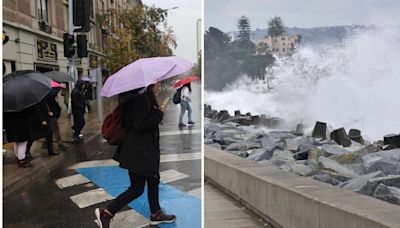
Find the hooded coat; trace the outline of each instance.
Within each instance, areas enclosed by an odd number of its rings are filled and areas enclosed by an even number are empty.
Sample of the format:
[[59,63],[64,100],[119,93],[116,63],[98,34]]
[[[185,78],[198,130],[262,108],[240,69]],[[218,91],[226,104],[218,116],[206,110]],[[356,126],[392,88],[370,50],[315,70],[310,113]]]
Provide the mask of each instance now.
[[72,113],[73,115],[77,115],[81,114],[82,115],[85,113],[86,101],[83,89],[83,87],[85,83],[83,80],[78,80],[76,83],[75,88],[72,90],[71,95],[71,101]]
[[153,177],[159,177],[160,152],[159,139],[159,125],[163,116],[163,112],[160,110],[152,107],[149,97],[145,94],[137,94],[129,97],[123,104],[122,124],[127,133],[125,140],[117,148],[116,158],[120,163],[121,167],[138,174]]

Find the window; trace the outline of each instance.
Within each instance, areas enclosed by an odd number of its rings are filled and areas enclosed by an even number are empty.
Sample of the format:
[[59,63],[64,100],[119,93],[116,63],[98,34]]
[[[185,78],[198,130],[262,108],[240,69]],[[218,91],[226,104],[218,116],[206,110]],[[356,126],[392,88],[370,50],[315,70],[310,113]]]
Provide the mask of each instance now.
[[44,21],[48,23],[49,23],[48,12],[48,0],[38,0],[38,13],[39,21]]
[[284,48],[281,50],[284,52],[286,52],[286,49]]
[[285,43],[283,43],[283,46],[285,46]]
[[285,40],[285,37],[282,37],[281,40]]

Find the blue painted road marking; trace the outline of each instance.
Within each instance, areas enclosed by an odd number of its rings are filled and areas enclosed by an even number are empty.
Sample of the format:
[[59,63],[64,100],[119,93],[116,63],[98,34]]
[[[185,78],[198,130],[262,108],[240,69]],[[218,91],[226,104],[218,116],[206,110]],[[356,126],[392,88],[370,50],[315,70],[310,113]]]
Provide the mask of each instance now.
[[[199,198],[191,196],[190,194],[183,192],[167,184],[160,183],[159,193],[160,205],[167,213],[174,214],[177,216],[176,222],[172,224],[164,224],[159,227],[163,228],[176,227],[192,228],[201,227],[201,202]],[[129,187],[130,183],[127,170],[121,168],[117,166],[111,166],[107,167],[81,168],[76,170],[79,173],[104,190],[115,198]],[[129,204],[128,206],[132,208],[143,216],[149,219],[150,217],[150,213],[147,196],[147,188],[146,186],[144,193],[138,198]]]

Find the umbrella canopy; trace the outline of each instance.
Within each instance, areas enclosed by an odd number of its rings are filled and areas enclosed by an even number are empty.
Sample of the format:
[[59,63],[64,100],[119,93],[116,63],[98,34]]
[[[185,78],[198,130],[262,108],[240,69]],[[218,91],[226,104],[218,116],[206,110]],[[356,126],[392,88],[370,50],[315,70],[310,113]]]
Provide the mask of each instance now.
[[175,83],[174,87],[179,87],[192,82],[193,81],[197,80],[200,78],[196,76],[188,76],[184,78]]
[[146,87],[149,85],[177,75],[185,72],[191,69],[195,65],[192,63],[179,57],[173,56],[167,57],[143,58],[128,65],[109,77],[105,83],[101,92],[101,96],[108,97],[139,88]]
[[51,88],[67,88],[65,86],[52,80],[51,81]]
[[51,79],[57,82],[71,82],[73,81],[72,77],[71,77],[66,73],[58,71],[48,71],[50,72],[46,72],[43,74],[47,76]]
[[84,77],[79,78],[83,81],[91,83],[95,83],[95,81],[94,81],[90,78],[86,76]]
[[20,71],[16,71],[3,77],[3,112],[18,112],[33,105],[38,103],[50,92],[51,88],[51,80],[40,72],[29,70],[24,70]]

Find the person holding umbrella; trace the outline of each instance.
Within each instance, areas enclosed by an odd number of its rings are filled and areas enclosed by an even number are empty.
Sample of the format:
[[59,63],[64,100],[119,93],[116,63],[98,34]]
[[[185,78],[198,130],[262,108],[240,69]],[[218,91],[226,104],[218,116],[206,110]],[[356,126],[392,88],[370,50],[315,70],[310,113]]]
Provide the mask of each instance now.
[[84,117],[86,105],[86,100],[84,92],[85,83],[84,81],[79,79],[76,83],[75,87],[72,91],[71,96],[71,104],[73,119],[74,125],[72,126],[73,132],[73,138],[75,143],[81,142],[83,139],[80,137],[81,131],[85,125],[85,119]]
[[188,124],[191,125],[195,124],[192,120],[192,110],[190,105],[191,99],[191,93],[192,91],[190,82],[200,79],[196,76],[188,76],[184,78],[175,83],[174,87],[180,87],[181,93],[180,102],[181,110],[179,118],[179,125],[177,125],[181,128],[185,126],[186,126],[183,122],[183,117],[187,109],[188,113]]
[[107,97],[119,94],[122,107],[122,126],[126,132],[126,137],[118,147],[115,158],[120,162],[120,167],[128,170],[129,178],[131,183],[129,188],[104,208],[95,210],[95,214],[100,228],[109,228],[111,220],[120,209],[143,194],[145,185],[147,182],[148,200],[150,208],[150,225],[157,225],[163,223],[171,223],[176,220],[176,216],[165,214],[161,209],[159,202],[159,190],[160,176],[159,172],[160,160],[160,134],[158,125],[162,122],[163,112],[158,103],[155,95],[160,89],[160,85],[159,81],[166,79],[189,70],[194,65],[182,59],[173,56],[171,57],[162,57],[141,59],[123,68],[109,78],[107,80],[100,94]]
[[22,168],[32,167],[32,165],[26,158],[26,148],[28,141],[42,138],[46,136],[48,122],[47,124],[42,112],[44,108],[39,104],[51,89],[50,84],[50,79],[43,75],[39,72],[30,70],[24,70],[22,71],[17,71],[7,75],[3,79],[3,117],[3,125],[6,130],[7,138],[8,142],[14,142],[14,149],[17,159],[18,166]]

